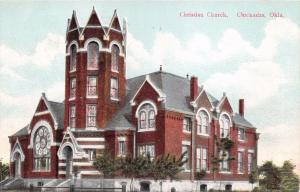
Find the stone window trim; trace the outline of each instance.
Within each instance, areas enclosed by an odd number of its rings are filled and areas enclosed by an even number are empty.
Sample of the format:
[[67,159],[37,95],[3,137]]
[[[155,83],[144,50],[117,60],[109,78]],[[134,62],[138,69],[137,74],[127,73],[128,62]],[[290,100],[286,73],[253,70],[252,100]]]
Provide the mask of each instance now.
[[77,57],[78,49],[78,45],[75,44],[77,43],[74,43],[70,45],[70,51],[69,64],[70,62],[69,68],[69,72],[71,73],[76,71],[77,65]]
[[[233,125],[232,122],[231,116],[226,112],[222,112],[219,117],[220,132],[219,134],[220,138],[224,138],[226,137],[231,138],[231,130]],[[228,135],[223,135],[222,132],[226,134]],[[227,134],[226,132],[227,130]]]
[[189,133],[190,134],[192,130],[192,124],[193,126],[192,121],[193,120],[189,117],[185,116],[183,119],[183,132],[185,133]]
[[[144,156],[148,154],[149,153],[151,159],[154,159],[155,157],[155,144],[153,143],[145,143],[141,144],[138,144],[137,146],[137,150],[138,154],[137,152],[138,155],[142,155]],[[143,152],[145,153],[142,153]]]
[[[210,135],[210,130],[211,126],[210,126],[212,118],[211,119],[211,115],[207,109],[203,107],[202,107],[200,108],[199,108],[196,114],[197,128],[197,135],[209,137]],[[205,120],[202,119],[204,114],[205,115],[206,115],[208,119],[206,120],[207,128],[206,126],[206,131],[204,134],[201,129],[203,125],[203,121]]]
[[[244,128],[238,127],[238,141],[242,142],[246,142],[246,138],[247,140],[246,135],[246,129]],[[242,133],[241,131],[242,129]]]
[[[86,93],[86,97],[89,98],[98,98],[98,91],[97,86],[98,88],[98,80],[97,76],[95,76],[89,75],[88,77],[87,75],[87,80]],[[94,81],[96,82],[93,82]],[[93,84],[94,83],[96,84]]]
[[137,107],[136,112],[136,117],[138,121],[138,132],[156,131],[156,122],[157,108],[153,101],[148,100],[144,100],[146,101],[141,102],[139,106]]
[[111,47],[111,71],[114,72],[119,73],[119,71],[120,65],[119,67],[120,62],[119,57],[120,53],[120,49],[118,45],[114,44]]
[[34,134],[33,155],[33,171],[40,172],[46,172],[51,170],[51,136],[50,132],[48,128],[44,126],[40,126]]
[[76,82],[76,77],[71,77],[70,80],[69,96],[69,101],[72,100],[74,100],[76,97],[76,87],[77,89]]
[[100,47],[98,42],[94,41],[90,41],[87,46],[87,70],[98,70],[99,68],[100,53],[99,48]]
[[203,170],[207,172],[208,173],[209,173],[209,169],[208,164],[209,166],[208,155],[208,147],[206,146],[197,146],[196,151],[196,170],[199,171]]
[[76,106],[74,105],[70,105],[69,112],[69,127],[71,128],[75,128],[76,126]]
[[95,104],[86,104],[86,127],[89,128],[94,128],[96,127],[97,115],[97,105]]

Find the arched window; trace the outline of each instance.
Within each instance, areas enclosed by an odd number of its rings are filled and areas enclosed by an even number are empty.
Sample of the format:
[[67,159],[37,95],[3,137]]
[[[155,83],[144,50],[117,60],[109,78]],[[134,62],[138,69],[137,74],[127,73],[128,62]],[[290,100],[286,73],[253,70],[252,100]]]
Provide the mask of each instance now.
[[220,117],[220,137],[222,138],[229,137],[230,131],[230,120],[228,115],[224,114]]
[[77,48],[75,44],[74,43],[71,47],[70,62],[70,71],[74,71],[76,70],[77,54]]
[[50,151],[51,143],[51,136],[48,129],[44,126],[42,126],[35,132],[34,141],[34,169],[37,171],[46,171],[50,170],[50,159],[51,155]]
[[114,44],[113,46],[112,44],[111,57],[111,70],[114,71],[118,71],[119,69],[119,55],[120,51],[118,46]]
[[209,118],[208,114],[205,110],[201,110],[198,114],[198,124],[197,128],[198,126],[197,132],[198,130],[198,134],[202,134],[207,135],[209,134]]
[[139,111],[139,129],[142,130],[151,130],[155,129],[155,113],[154,108],[151,104],[147,103],[143,105],[142,106]]
[[140,129],[146,129],[146,112],[145,111],[141,111],[140,114]]
[[88,44],[87,53],[88,51],[87,56],[88,54],[87,58],[88,62],[87,63],[87,68],[90,69],[96,69],[98,68],[99,52],[99,45],[95,42],[91,42]]
[[155,128],[155,114],[154,110],[150,110],[148,114],[148,121],[149,119],[148,123],[149,123],[148,127],[151,128]]

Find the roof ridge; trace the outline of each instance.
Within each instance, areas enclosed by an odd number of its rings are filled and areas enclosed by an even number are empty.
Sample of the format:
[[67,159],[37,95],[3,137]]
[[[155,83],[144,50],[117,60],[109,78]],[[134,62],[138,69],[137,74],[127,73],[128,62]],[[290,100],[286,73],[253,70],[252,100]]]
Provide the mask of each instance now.
[[155,72],[148,73],[134,77],[126,79],[129,80],[144,76],[158,73],[171,75],[178,78],[182,78],[181,79],[189,81],[190,80],[185,77],[178,75],[176,75],[176,74],[164,71],[153,71]]

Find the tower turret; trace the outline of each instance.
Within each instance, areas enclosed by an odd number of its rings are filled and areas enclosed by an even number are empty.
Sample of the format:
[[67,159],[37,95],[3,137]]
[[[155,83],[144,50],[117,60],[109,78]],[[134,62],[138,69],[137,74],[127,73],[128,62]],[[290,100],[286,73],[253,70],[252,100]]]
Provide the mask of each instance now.
[[68,24],[66,39],[66,61],[65,84],[66,89],[65,96],[65,129],[69,128],[80,129],[101,129],[106,127],[107,123],[112,117],[118,109],[124,105],[126,77],[125,74],[126,69],[125,62],[125,35],[120,26],[119,19],[115,10],[109,26],[103,26],[95,9],[93,9],[85,27],[80,27],[77,20],[75,10]]

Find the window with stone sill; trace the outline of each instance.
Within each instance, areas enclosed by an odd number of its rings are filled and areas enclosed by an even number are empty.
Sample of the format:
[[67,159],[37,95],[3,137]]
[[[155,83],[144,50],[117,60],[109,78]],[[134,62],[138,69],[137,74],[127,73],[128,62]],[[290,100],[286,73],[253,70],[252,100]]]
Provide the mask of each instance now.
[[190,151],[190,146],[188,145],[182,145],[182,154],[184,154],[183,160],[185,161],[186,159],[187,161],[183,166],[184,170],[190,170],[190,157],[189,159]]
[[119,155],[121,156],[125,156],[126,154],[125,141],[124,140],[120,140],[119,143]]
[[198,124],[197,128],[198,134],[209,135],[209,117],[206,111],[202,110],[199,112],[198,121],[199,121]]
[[144,131],[151,130],[155,129],[156,120],[155,119],[155,114],[154,107],[150,104],[146,103],[140,108],[139,113],[139,118],[138,120],[139,124],[138,126],[140,131]]
[[197,170],[208,170],[208,161],[207,148],[203,147],[197,147],[196,156],[197,160],[196,165]]
[[110,96],[112,100],[118,100],[118,93],[119,95],[118,90],[118,79],[114,77],[111,78],[110,89]]
[[111,70],[117,72],[118,72],[119,68],[119,57],[120,51],[118,46],[117,45],[113,45],[112,47],[111,54]]
[[138,148],[138,155],[144,156],[145,157],[149,155],[150,157],[150,159],[154,159],[155,157],[155,148],[154,144],[146,144],[144,145],[139,145]]
[[93,76],[89,76],[87,80],[87,96],[90,97],[97,96],[97,77]]
[[70,83],[70,98],[75,98],[76,94],[76,78],[71,78]]
[[220,171],[223,172],[228,172],[230,171],[229,167],[229,163],[228,159],[229,157],[229,153],[230,152],[226,151],[221,150],[219,156],[220,154],[220,161],[221,159],[220,166]]
[[69,117],[69,124],[70,128],[75,128],[76,113],[76,109],[75,106],[70,106]]
[[186,117],[183,119],[183,131],[187,132],[191,132],[192,127],[192,123],[190,118]]
[[92,104],[88,104],[87,107],[87,127],[91,128],[96,127],[96,105]]
[[90,69],[98,69],[99,55],[99,45],[95,42],[91,42],[88,44],[87,53],[87,68]]
[[238,139],[242,141],[246,140],[245,139],[245,129],[241,128],[239,128],[238,131]]
[[248,153],[248,173],[251,173],[254,169],[254,168],[253,153]]
[[221,138],[225,138],[230,136],[230,120],[228,116],[229,115],[223,114],[220,118],[220,136]]
[[70,71],[74,71],[76,70],[77,56],[77,48],[75,44],[74,43],[71,47],[70,62]]
[[243,153],[244,152],[240,151],[238,153],[238,171],[239,173],[243,173],[244,169],[243,171],[244,164],[243,166],[244,159],[243,158]]
[[34,171],[48,171],[50,170],[51,156],[50,147],[51,149],[51,136],[49,130],[45,127],[43,126],[39,128],[38,129],[35,133],[34,140],[34,149],[33,147],[34,153],[34,163],[33,168],[34,166]]

